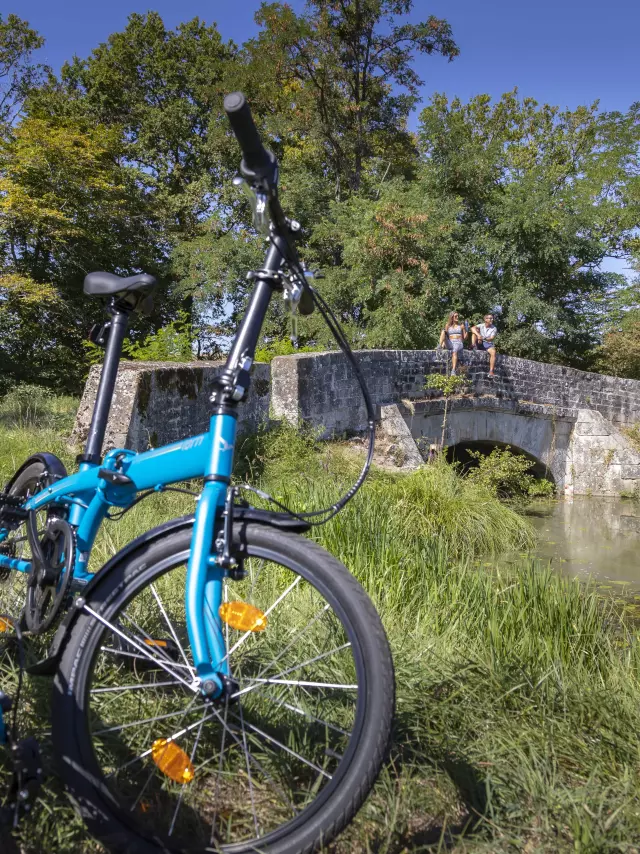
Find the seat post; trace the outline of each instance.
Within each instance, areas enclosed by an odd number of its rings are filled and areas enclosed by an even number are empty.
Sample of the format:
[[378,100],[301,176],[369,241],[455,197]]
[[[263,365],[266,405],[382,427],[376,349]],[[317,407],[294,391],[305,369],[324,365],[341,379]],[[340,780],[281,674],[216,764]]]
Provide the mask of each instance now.
[[112,317],[102,370],[87,441],[84,455],[81,456],[80,461],[99,464],[102,457],[102,448],[110,410],[124,338],[126,334],[130,312],[119,305],[115,305],[112,310]]

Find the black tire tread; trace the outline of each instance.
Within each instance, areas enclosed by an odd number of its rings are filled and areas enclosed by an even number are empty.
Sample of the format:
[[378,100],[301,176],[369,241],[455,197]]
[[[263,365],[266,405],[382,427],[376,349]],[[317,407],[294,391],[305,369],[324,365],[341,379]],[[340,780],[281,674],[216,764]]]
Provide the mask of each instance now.
[[[350,765],[364,765],[357,783],[344,780],[328,802],[309,818],[314,825],[320,825],[310,837],[307,826],[292,831],[293,839],[284,838],[268,848],[253,846],[252,851],[269,851],[275,854],[310,854],[331,841],[353,818],[364,802],[375,782],[388,753],[395,702],[395,688],[393,665],[386,635],[376,611],[361,585],[338,560],[313,541],[291,533],[249,524],[242,527],[247,540],[257,537],[282,554],[288,553],[299,561],[303,555],[310,562],[318,562],[334,584],[339,583],[341,599],[357,603],[358,610],[367,617],[366,643],[370,646],[366,657],[377,662],[376,673],[383,678],[375,709],[368,712],[377,722],[374,739],[370,731],[367,737],[365,758],[360,748]],[[92,833],[117,854],[151,854],[170,851],[156,840],[140,839],[114,813],[108,800],[85,782],[81,792],[74,792],[72,783],[70,793]],[[81,755],[81,750],[68,724],[69,712],[67,691],[68,675],[78,655],[78,649],[89,630],[85,619],[76,620],[68,632],[62,652],[60,666],[54,682],[53,713],[53,741],[61,774],[69,784],[68,771]],[[99,610],[109,587],[117,586],[117,578],[127,578],[127,567],[155,564],[174,547],[171,541],[178,542],[191,532],[187,531],[171,532],[126,556],[122,562],[114,565],[92,592],[91,599]],[[243,846],[232,846],[230,850],[241,852]]]

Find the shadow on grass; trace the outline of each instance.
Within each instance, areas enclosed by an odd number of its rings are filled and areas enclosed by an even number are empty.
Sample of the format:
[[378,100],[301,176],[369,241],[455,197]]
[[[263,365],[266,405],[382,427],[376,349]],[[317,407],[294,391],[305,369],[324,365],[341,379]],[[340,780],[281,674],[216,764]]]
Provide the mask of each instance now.
[[446,774],[457,796],[455,815],[443,818],[432,815],[426,810],[412,809],[404,828],[400,828],[391,837],[382,835],[369,841],[368,850],[387,854],[399,854],[403,852],[435,849],[439,852],[454,848],[462,838],[470,836],[485,824],[484,820],[489,808],[487,781],[485,773],[461,756],[443,752],[438,746],[421,741],[417,746],[412,736],[415,724],[413,713],[397,714],[390,760],[391,772],[396,781],[411,777],[416,768],[428,766]]

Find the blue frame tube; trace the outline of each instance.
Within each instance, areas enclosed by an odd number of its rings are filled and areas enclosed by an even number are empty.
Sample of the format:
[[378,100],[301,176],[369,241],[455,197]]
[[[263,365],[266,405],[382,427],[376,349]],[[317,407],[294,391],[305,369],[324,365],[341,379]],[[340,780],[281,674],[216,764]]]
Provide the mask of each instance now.
[[[132,485],[114,486],[98,476],[101,467],[88,463],[82,464],[78,472],[44,489],[25,504],[26,510],[39,510],[51,504],[64,504],[70,507],[69,518],[77,533],[77,550],[73,580],[85,581],[93,576],[87,571],[90,554],[99,528],[111,506],[125,506],[132,501],[136,492],[197,477],[216,475],[222,479],[206,482],[198,503],[187,570],[186,601],[187,628],[197,673],[202,683],[213,682],[215,687],[209,694],[218,695],[223,687],[217,673],[229,673],[224,636],[219,615],[225,571],[210,559],[215,550],[214,538],[217,519],[224,508],[227,485],[232,471],[237,425],[235,416],[224,414],[211,417],[210,432],[138,454],[127,451],[110,451],[102,466],[113,470],[119,457],[119,469],[131,479]],[[31,562],[0,554],[0,568],[29,573]]]
[[[197,507],[192,538],[192,544],[187,568],[186,597],[187,628],[197,673],[207,693],[216,697],[222,690],[223,686],[218,673],[228,674],[225,643],[219,616],[222,594],[224,571],[216,565],[211,566],[209,560],[213,550],[216,519],[224,506],[227,484],[221,480],[206,482]],[[212,416],[210,434],[211,440],[205,475],[215,475],[228,481],[231,475],[236,434],[236,418],[229,415]]]

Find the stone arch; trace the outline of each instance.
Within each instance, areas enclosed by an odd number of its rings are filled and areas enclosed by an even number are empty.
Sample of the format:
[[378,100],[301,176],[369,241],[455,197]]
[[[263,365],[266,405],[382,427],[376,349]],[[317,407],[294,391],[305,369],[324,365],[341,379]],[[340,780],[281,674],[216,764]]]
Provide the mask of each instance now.
[[[562,491],[565,486],[572,429],[576,418],[567,417],[557,418],[552,408],[532,405],[524,406],[505,401],[462,398],[450,401],[448,406],[444,445],[448,448],[469,446],[500,447],[508,446],[526,455],[535,463],[538,472],[546,471],[546,476],[555,483],[558,490]],[[444,403],[441,399],[417,404],[408,421],[413,437],[423,444],[441,441]]]

